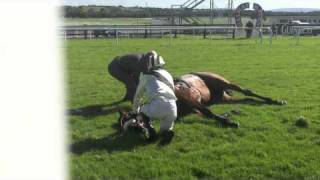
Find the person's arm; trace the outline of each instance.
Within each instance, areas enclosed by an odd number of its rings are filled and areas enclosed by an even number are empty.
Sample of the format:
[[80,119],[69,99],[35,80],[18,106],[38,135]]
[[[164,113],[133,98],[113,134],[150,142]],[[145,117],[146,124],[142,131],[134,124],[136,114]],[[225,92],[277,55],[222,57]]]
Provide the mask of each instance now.
[[133,110],[134,112],[138,112],[140,105],[141,99],[145,89],[145,85],[146,81],[145,77],[141,74],[140,73],[140,78],[138,86],[134,97],[133,106]]

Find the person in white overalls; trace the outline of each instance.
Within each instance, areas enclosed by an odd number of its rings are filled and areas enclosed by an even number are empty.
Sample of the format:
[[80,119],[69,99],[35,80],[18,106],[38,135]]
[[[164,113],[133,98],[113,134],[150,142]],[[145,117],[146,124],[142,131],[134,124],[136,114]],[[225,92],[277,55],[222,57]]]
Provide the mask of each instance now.
[[150,55],[144,60],[144,70],[140,74],[140,78],[136,93],[135,94],[133,104],[133,110],[138,113],[142,113],[150,119],[151,123],[153,119],[160,119],[160,134],[162,137],[161,143],[169,143],[174,135],[173,129],[174,123],[177,117],[177,110],[176,101],[177,99],[174,92],[174,84],[172,76],[164,68],[165,63],[162,57],[158,55],[155,51],[151,51]]

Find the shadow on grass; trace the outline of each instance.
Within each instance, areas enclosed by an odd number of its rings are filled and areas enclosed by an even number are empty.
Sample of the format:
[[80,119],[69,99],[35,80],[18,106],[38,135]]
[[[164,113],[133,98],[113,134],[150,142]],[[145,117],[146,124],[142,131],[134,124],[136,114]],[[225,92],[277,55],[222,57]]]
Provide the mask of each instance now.
[[177,122],[177,124],[180,123],[193,125],[191,124],[202,124],[208,126],[219,128],[232,129],[237,129],[221,123],[214,119],[210,119],[204,118],[206,119],[192,119],[184,120],[180,120],[180,122]]
[[73,109],[68,110],[68,114],[74,116],[93,117],[111,114],[116,112],[120,109],[128,111],[131,109],[129,106],[117,106],[123,101],[118,101],[108,104],[103,104],[91,105],[79,108]]
[[[111,114],[116,112],[120,109],[127,111],[128,111],[132,110],[130,106],[126,105],[118,106],[124,101],[118,101],[108,104],[103,104],[91,105],[79,108],[73,109],[68,110],[68,114],[74,116],[93,117]],[[245,98],[243,99],[235,99],[229,102],[221,102],[215,103],[212,105],[225,104],[247,104],[257,106],[267,105],[269,104],[263,101],[250,98]],[[191,109],[186,111],[188,112],[186,113],[179,114],[179,116],[183,117],[187,115],[191,114],[192,110]]]
[[139,146],[142,146],[147,144],[145,140],[138,134],[133,132],[129,132],[121,136],[117,134],[112,134],[107,137],[102,138],[98,139],[90,138],[76,142],[70,146],[70,150],[72,153],[80,155],[87,152],[94,151],[106,151],[110,153],[116,151],[129,151]]
[[[183,117],[179,119],[177,119],[176,123],[190,124],[199,123],[211,126],[214,126],[224,128],[233,128],[229,126],[225,124],[224,124],[213,118],[206,118],[205,116],[201,115],[200,116],[201,119],[198,119],[200,118],[194,119],[184,120]],[[232,120],[232,117],[235,115],[241,115],[239,116],[247,115],[240,110],[238,109],[233,109],[231,110],[226,112],[222,114],[218,114],[221,116]]]

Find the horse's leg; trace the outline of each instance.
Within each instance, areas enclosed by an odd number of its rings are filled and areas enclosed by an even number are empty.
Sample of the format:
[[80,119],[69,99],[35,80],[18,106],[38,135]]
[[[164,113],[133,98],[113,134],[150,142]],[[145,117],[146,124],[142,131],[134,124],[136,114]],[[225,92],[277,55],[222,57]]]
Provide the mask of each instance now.
[[179,114],[185,110],[186,111],[191,110],[202,114],[206,117],[211,119],[215,119],[226,125],[228,125],[232,127],[239,127],[239,124],[232,121],[225,117],[212,113],[205,105],[201,103],[201,96],[200,92],[193,88],[183,85],[176,85],[175,88],[175,93],[178,99],[177,104],[179,108]]
[[239,103],[244,104],[248,104],[252,103],[254,104],[261,103],[265,103],[262,101],[254,98],[248,97],[242,98],[231,96],[229,93],[223,92],[222,97],[220,97],[220,101],[218,101],[218,103],[229,104],[235,104]]
[[[267,97],[259,95],[252,91],[253,90],[243,88],[237,85],[232,83],[228,83],[227,85],[226,83],[225,89],[229,89],[232,90],[237,91],[244,94],[244,95],[258,98],[264,100],[266,103],[271,104],[280,105],[284,105],[288,103],[284,100],[274,100],[269,97]],[[252,101],[252,99],[248,98],[243,100],[249,101]]]
[[206,116],[207,118],[211,119],[215,119],[219,121],[222,124],[232,127],[238,128],[240,126],[239,123],[233,121],[226,117],[212,113],[208,108],[201,104],[197,102],[193,102],[195,103],[192,103],[191,107],[198,111],[202,114]]
[[188,97],[184,98],[181,97],[179,98],[180,102],[179,104],[181,105],[183,104],[185,109],[186,108],[192,110],[200,114],[201,114],[210,119],[215,119],[219,121],[220,123],[231,127],[235,127],[237,128],[240,126],[239,123],[233,121],[228,118],[221,115],[214,114],[214,113],[209,110],[211,109],[209,109],[202,104],[196,100]]

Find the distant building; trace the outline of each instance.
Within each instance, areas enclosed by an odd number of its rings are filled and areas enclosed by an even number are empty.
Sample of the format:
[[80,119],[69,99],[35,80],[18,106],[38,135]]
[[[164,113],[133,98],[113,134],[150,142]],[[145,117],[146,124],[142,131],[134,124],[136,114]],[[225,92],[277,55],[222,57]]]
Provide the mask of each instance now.
[[303,23],[318,24],[320,24],[320,16],[269,16],[269,22],[272,24],[288,24],[292,22],[293,21],[299,21]]
[[[320,23],[320,16],[306,16],[300,15],[302,16],[269,16],[268,19],[268,23],[277,25],[277,26],[276,30],[277,34],[287,34],[292,35],[297,34],[297,30],[291,26],[298,25],[303,25],[310,26],[314,25],[318,26]],[[320,28],[310,27],[303,27],[301,32],[299,33],[302,35],[316,35],[320,34]]]

